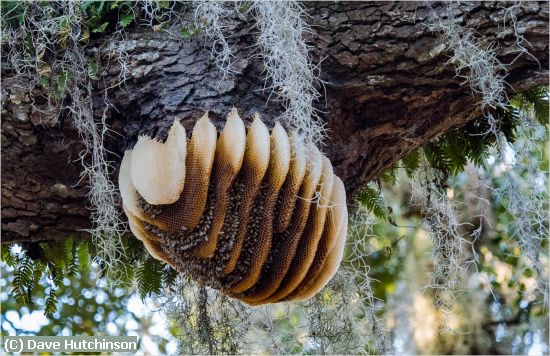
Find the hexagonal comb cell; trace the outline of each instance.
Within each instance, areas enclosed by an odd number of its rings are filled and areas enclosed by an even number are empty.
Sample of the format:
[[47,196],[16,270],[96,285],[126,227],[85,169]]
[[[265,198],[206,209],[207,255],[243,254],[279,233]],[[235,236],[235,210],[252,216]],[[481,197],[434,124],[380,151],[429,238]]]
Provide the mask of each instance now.
[[347,231],[347,213],[345,189],[340,179],[334,175],[330,161],[314,146],[302,144],[295,133],[288,134],[281,125],[275,124],[270,134],[258,114],[248,129],[234,108],[229,114],[225,125],[219,137],[207,114],[197,121],[189,139],[180,123],[174,122],[164,144],[142,135],[133,149],[126,150],[121,164],[119,182],[124,211],[127,215],[132,233],[141,241],[152,256],[169,264],[177,270],[188,275],[199,283],[218,289],[224,293],[252,305],[307,299],[313,296],[329,282],[338,268],[342,259]]

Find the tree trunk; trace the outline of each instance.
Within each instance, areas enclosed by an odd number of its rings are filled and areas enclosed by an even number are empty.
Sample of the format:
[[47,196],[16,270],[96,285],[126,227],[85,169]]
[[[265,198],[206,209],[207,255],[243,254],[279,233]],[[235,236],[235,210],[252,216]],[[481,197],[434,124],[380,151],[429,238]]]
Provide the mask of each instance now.
[[[349,195],[408,153],[451,129],[462,126],[482,114],[479,97],[457,77],[453,65],[447,63],[450,53],[426,25],[431,9],[418,2],[374,3],[370,2],[336,3],[307,3],[311,23],[316,33],[310,40],[313,46],[312,54],[315,61],[321,60],[321,79],[325,82],[324,97],[316,106],[329,130],[329,138],[322,149],[332,161],[335,171],[344,181]],[[104,143],[113,153],[111,158],[117,168],[124,149],[132,144],[140,132],[163,137],[172,120],[178,117],[189,132],[202,113],[209,110],[218,129],[223,127],[224,116],[234,105],[248,121],[258,111],[266,123],[272,126],[283,107],[263,89],[265,85],[262,60],[254,54],[255,35],[249,23],[240,23],[231,38],[235,57],[234,76],[223,77],[211,59],[208,41],[200,34],[186,40],[148,29],[128,30],[126,39],[107,37],[96,40],[89,48],[89,54],[97,57],[104,65],[110,59],[108,70],[94,85],[94,112],[100,117],[105,109],[105,88],[111,106],[106,109],[112,131]],[[61,238],[90,227],[86,181],[80,180],[81,164],[79,156],[83,146],[68,117],[53,125],[45,125],[45,115],[40,113],[41,93],[26,93],[26,84],[10,79],[10,72],[3,69],[2,102],[2,235],[4,243]],[[531,55],[517,56],[514,31],[503,28],[507,3],[460,3],[450,11],[445,4],[432,3],[433,11],[462,19],[461,25],[473,28],[490,43],[495,43],[498,59],[507,65],[508,95],[548,82],[548,3],[527,2],[515,13],[517,30],[528,42],[523,43]],[[125,82],[117,86],[122,67],[109,56],[118,50],[125,50],[129,55]],[[116,169],[111,176],[116,181]]]

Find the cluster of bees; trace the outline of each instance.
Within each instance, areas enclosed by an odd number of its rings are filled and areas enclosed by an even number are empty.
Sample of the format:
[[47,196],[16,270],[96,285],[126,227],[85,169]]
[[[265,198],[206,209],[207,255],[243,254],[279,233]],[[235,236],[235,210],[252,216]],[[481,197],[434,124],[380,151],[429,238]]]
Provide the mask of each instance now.
[[251,305],[308,299],[322,289],[334,275],[342,259],[347,234],[347,213],[345,189],[341,180],[334,175],[331,163],[314,145],[303,143],[296,133],[288,134],[280,124],[276,124],[270,132],[257,114],[248,129],[234,108],[229,115],[220,135],[206,114],[196,122],[189,140],[183,126],[175,119],[164,143],[141,135],[134,147],[125,152],[120,171],[119,184],[125,212],[128,218],[131,230],[152,256],[165,262],[203,285],[209,286]]

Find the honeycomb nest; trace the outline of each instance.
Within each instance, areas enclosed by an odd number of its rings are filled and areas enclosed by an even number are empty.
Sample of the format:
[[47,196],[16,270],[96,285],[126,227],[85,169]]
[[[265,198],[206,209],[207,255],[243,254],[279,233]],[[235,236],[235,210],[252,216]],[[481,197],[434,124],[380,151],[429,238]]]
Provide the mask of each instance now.
[[220,136],[206,114],[196,123],[189,141],[184,128],[175,120],[164,144],[146,136],[140,136],[134,148],[125,152],[121,165],[119,182],[123,205],[132,232],[141,241],[152,256],[165,262],[200,283],[220,290],[225,294],[253,305],[295,300],[306,300],[322,289],[334,275],[342,260],[347,230],[346,196],[343,183],[333,172],[331,162],[313,145],[304,145],[294,134],[288,135],[281,125],[276,124],[270,133],[257,114],[250,127],[247,129],[234,108],[229,114]]

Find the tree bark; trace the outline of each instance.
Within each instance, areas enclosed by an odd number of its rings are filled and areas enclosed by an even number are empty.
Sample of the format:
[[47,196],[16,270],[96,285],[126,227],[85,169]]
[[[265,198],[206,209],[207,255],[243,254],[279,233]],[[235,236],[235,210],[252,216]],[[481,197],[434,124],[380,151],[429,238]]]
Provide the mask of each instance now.
[[[349,197],[358,189],[408,153],[451,129],[462,126],[482,114],[479,95],[473,95],[469,85],[461,83],[452,64],[447,63],[450,53],[427,25],[431,11],[460,19],[462,25],[474,28],[479,36],[496,45],[499,60],[507,66],[508,95],[548,83],[548,3],[528,2],[515,12],[517,31],[528,41],[523,43],[530,54],[517,57],[514,32],[502,26],[510,22],[509,16],[504,20],[508,3],[462,3],[449,10],[446,4],[432,3],[430,8],[418,2],[375,3],[371,2],[336,3],[306,3],[315,34],[310,39],[314,61],[322,59],[320,75],[325,84],[322,99],[316,105],[329,131],[329,138],[322,149],[332,161],[336,173],[344,180]],[[207,41],[200,33],[187,40],[148,29],[128,30],[126,39],[112,36],[95,40],[89,47],[89,54],[99,58],[108,70],[94,85],[94,111],[99,117],[106,109],[111,132],[104,144],[114,153],[109,157],[117,167],[124,149],[132,145],[138,134],[146,133],[162,138],[174,117],[179,119],[189,132],[202,113],[209,110],[216,126],[222,129],[225,115],[234,105],[247,121],[258,111],[268,126],[273,125],[283,106],[263,89],[265,85],[262,60],[254,54],[255,35],[249,22],[236,25],[231,38],[235,57],[234,76],[223,77],[212,61]],[[41,92],[25,93],[26,84],[11,78],[9,70],[2,69],[2,242],[8,243],[62,238],[90,227],[86,180],[80,180],[81,164],[78,158],[83,146],[68,117],[63,117],[54,125],[45,124],[45,115],[39,112]],[[128,53],[126,81],[118,86],[123,68],[111,56],[120,49]],[[105,92],[111,105],[105,108]],[[117,173],[115,169],[112,176],[116,183]]]

